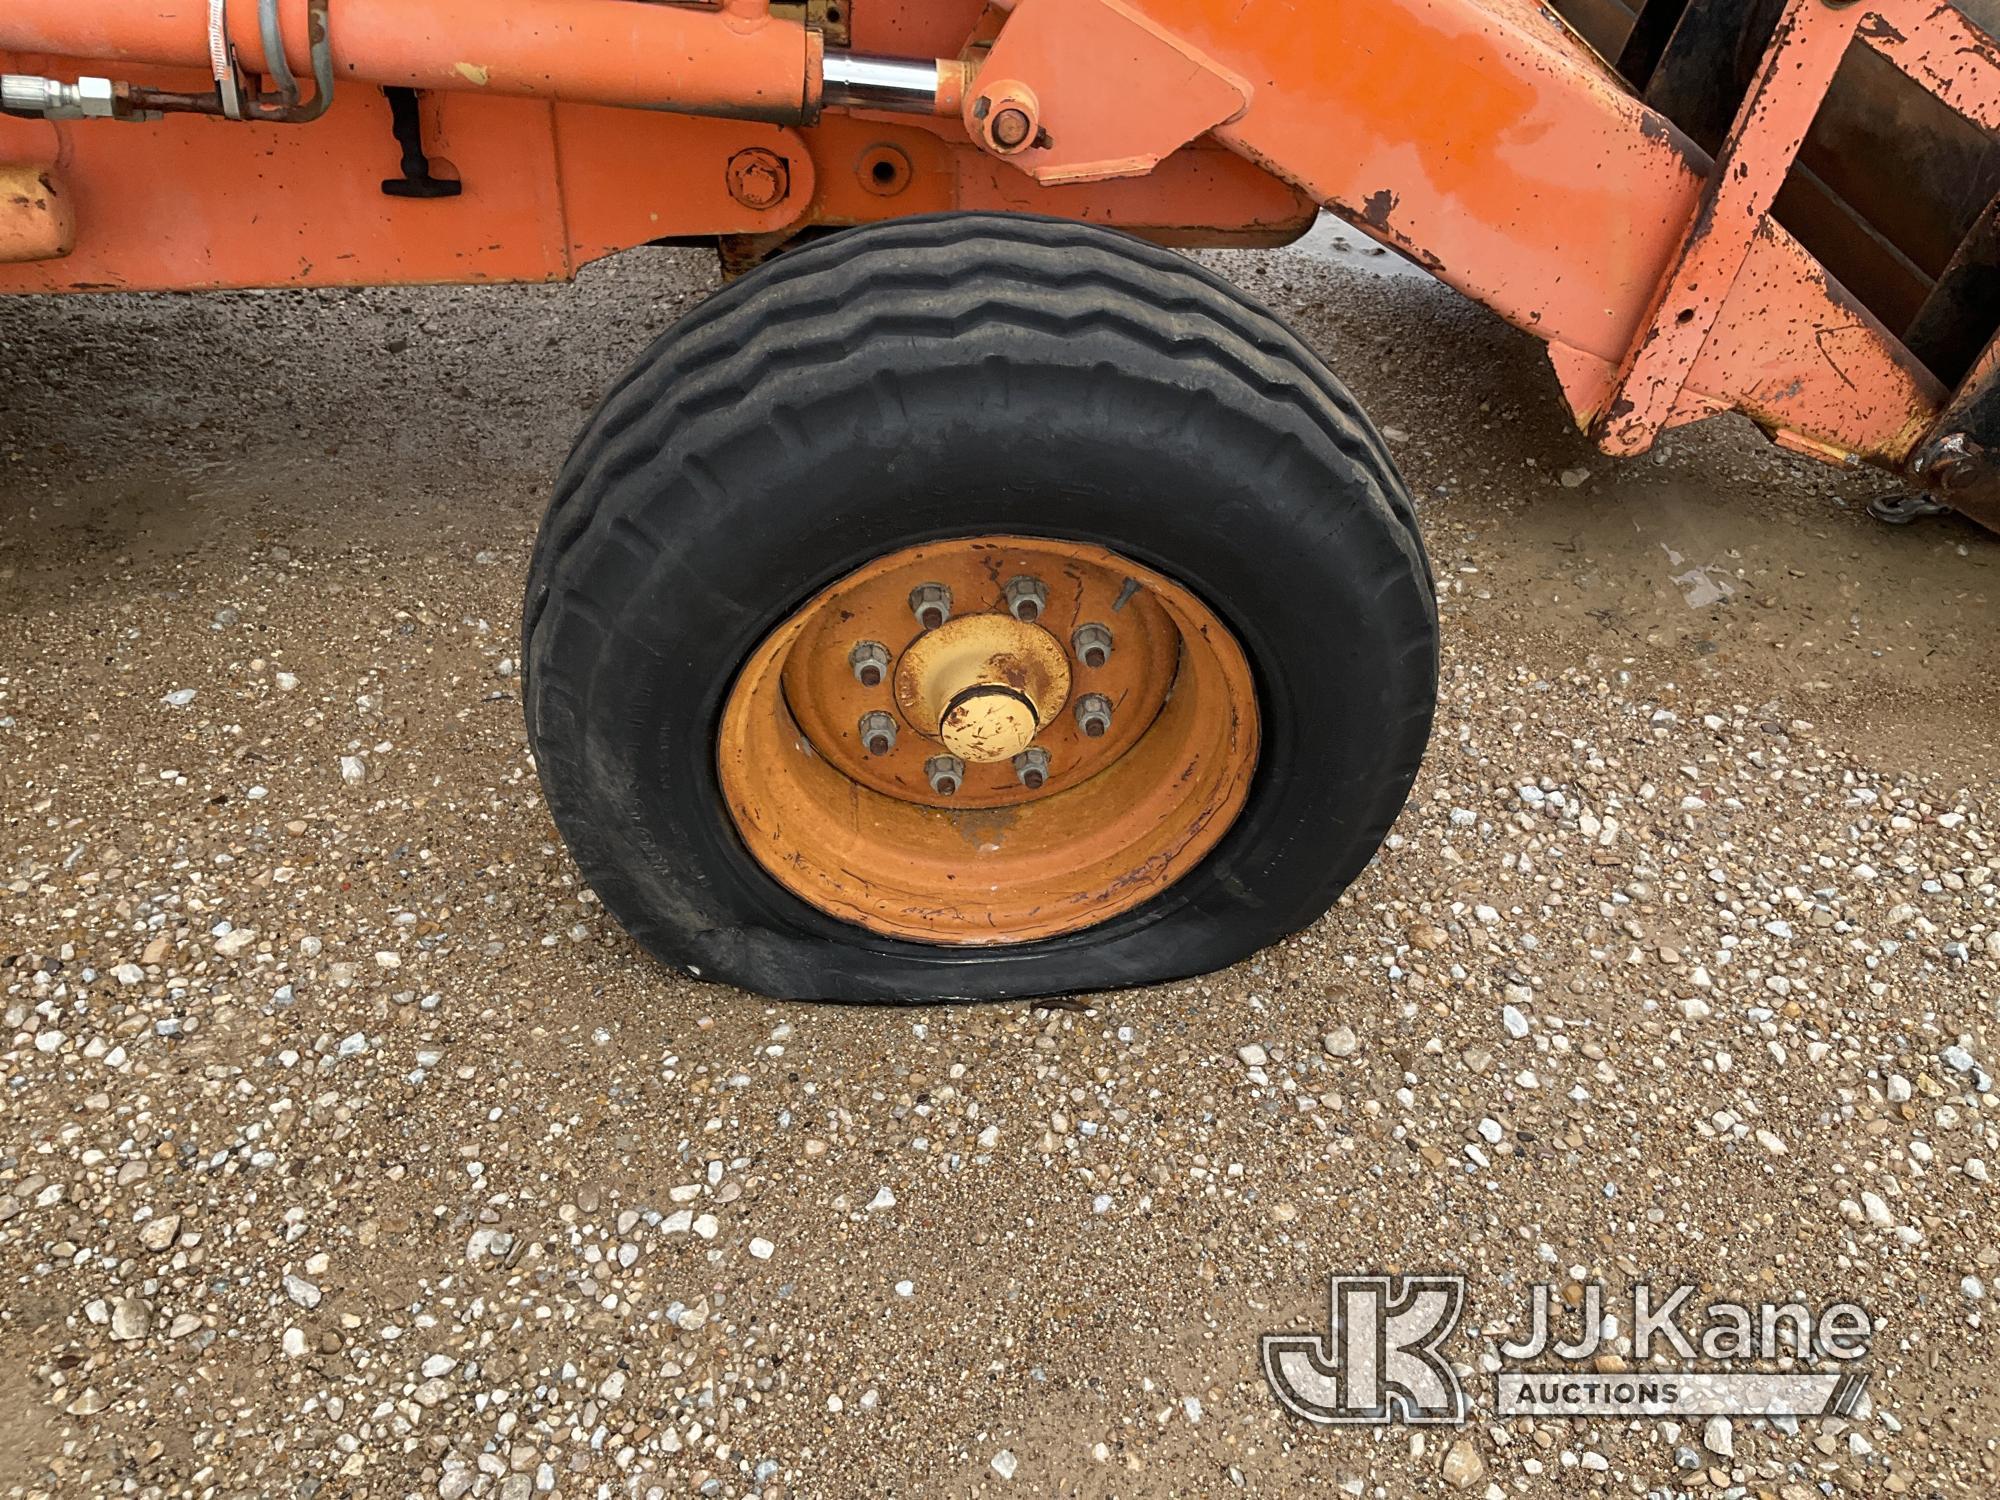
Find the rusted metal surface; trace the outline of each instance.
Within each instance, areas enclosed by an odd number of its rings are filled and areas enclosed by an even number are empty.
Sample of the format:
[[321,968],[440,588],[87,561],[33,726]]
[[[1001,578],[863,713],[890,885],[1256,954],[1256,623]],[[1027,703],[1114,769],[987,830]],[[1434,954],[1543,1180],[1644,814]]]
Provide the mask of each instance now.
[[1038,733],[1057,722],[1070,697],[1071,671],[1061,643],[1049,630],[990,608],[956,616],[937,628],[921,632],[901,653],[894,672],[894,700],[905,721],[968,762],[985,766],[1007,761],[1028,748]]
[[[1800,155],[1800,162],[1861,218],[1880,232],[1932,281],[1941,273],[1986,202],[2000,189],[2000,141],[1932,96],[1874,51],[1859,45],[1851,48]],[[1874,305],[1874,285],[1858,280],[1849,287]],[[1817,251],[1813,223],[1792,224]]]
[[1969,231],[1905,334],[1905,342],[1942,380],[1957,381],[1969,376],[1987,335],[2000,323],[2000,197],[1994,198]]
[[789,162],[784,155],[763,147],[752,147],[734,154],[728,163],[726,177],[732,198],[755,212],[767,212],[780,206],[791,194],[791,175]]
[[214,115],[236,121],[296,125],[313,123],[325,115],[335,99],[335,81],[327,0],[305,0],[304,20],[308,65],[314,84],[312,95],[305,97],[289,64],[289,45],[283,32],[283,5],[270,11],[277,28],[269,35],[261,30],[263,13],[260,7],[261,61],[275,87],[266,92],[243,74],[240,60],[220,35],[210,38],[213,87],[196,91],[137,87],[126,96],[131,108],[142,111]]
[[[1616,55],[1619,72],[1640,92],[1644,92],[1663,58],[1679,24],[1689,8],[1689,0],[1636,0],[1637,13],[1628,17],[1615,54],[1600,45],[1600,55]],[[1608,41],[1610,29],[1605,20],[1599,18],[1597,25],[1605,30]]]
[[[1896,334],[1910,326],[1979,209],[2000,186],[2000,150],[1990,135],[1930,95],[1886,58],[1864,45],[1849,48],[1772,212],[1835,276]],[[1785,0],[1651,0],[1642,19],[1674,17],[1669,42],[1652,71],[1621,67],[1649,103],[1709,153],[1719,153],[1783,13]],[[1564,9],[1575,9],[1580,0],[1556,0]]]
[[[1158,602],[1142,592],[1123,598],[1126,573],[1097,567],[1089,559],[1038,544],[987,543],[916,549],[895,567],[878,569],[844,589],[806,625],[785,666],[783,684],[792,715],[823,756],[856,783],[882,794],[933,806],[1001,807],[1022,801],[1023,789],[1006,761],[1020,746],[992,757],[949,746],[972,764],[950,802],[933,798],[923,775],[924,757],[944,747],[945,714],[966,689],[981,681],[1019,693],[1038,710],[1035,740],[1051,753],[1045,788],[1053,793],[1087,781],[1130,749],[1157,716],[1175,679],[1178,633]],[[1066,712],[1076,693],[1105,692],[1126,710],[1106,739],[1087,740]],[[1005,612],[1007,582],[1022,575],[1037,578],[1048,590],[1046,612],[1030,625]],[[867,713],[892,710],[906,727],[894,756],[873,754],[857,727]],[[952,614],[941,629],[924,629],[912,605],[912,589],[939,584],[950,591]],[[1083,626],[1116,621],[1114,648],[1093,666],[1073,645]],[[871,684],[855,670],[857,649],[877,645],[887,658],[881,677]]]
[[[1786,0],[1683,0],[1651,66],[1642,74],[1626,73],[1649,107],[1666,116],[1711,156],[1720,151],[1786,6]],[[1672,10],[1663,0],[1652,0],[1642,20]]]
[[1912,470],[1938,498],[1995,531],[2000,531],[2000,335],[1993,337],[1971,371],[1913,457]]
[[1642,331],[1621,366],[1610,393],[1589,431],[1605,451],[1624,456],[1646,451],[1669,420],[1840,63],[1861,15],[1856,7],[1833,9],[1822,0],[1790,0],[1722,151],[1711,168],[1687,232],[1643,318]]
[[72,204],[53,168],[44,166],[0,163],[0,265],[53,260],[68,255],[75,242],[76,223]]
[[[789,891],[823,911],[889,936],[965,945],[1021,942],[1083,929],[1144,903],[1193,868],[1232,825],[1247,796],[1261,746],[1256,696],[1247,658],[1221,622],[1187,590],[1100,547],[1035,539],[986,537],[907,550],[881,559],[829,588],[785,623],[754,653],[727,697],[718,738],[718,770],[729,811],[752,856]],[[886,630],[880,614],[907,607],[912,579],[950,577],[956,606],[1020,630],[1040,630],[1005,615],[1004,582],[1027,570],[1049,583],[1048,640],[1065,639],[1085,611],[1116,617],[1124,673],[1165,668],[1148,718],[1131,690],[1123,692],[1110,733],[1090,740],[1065,713],[1035,737],[1050,759],[1041,783],[1008,761],[958,763],[945,744],[904,719],[892,755],[870,757],[858,743],[846,693],[856,685],[841,648],[854,629]],[[879,790],[864,772],[888,761],[907,762],[919,790]],[[1072,668],[1076,690],[1118,691],[1102,669]],[[1140,649],[1139,610],[1153,614],[1163,650]],[[839,707],[819,717],[811,694],[823,687],[838,695]],[[1065,762],[1100,754],[1092,775],[1065,774]],[[965,779],[948,793],[928,783],[947,768]]]
[[1989,131],[2000,131],[2000,45],[1945,0],[1924,0],[1920,3],[1885,5],[1862,21],[1860,37],[1931,93]]
[[[1247,89],[1249,105],[1214,131],[1216,138],[1310,192],[1322,203],[1549,343],[1571,404],[1586,424],[1606,409],[1619,367],[1650,321],[1651,304],[1693,221],[1713,163],[1691,140],[1633,96],[1586,46],[1540,7],[1512,0],[1333,0],[1307,10],[1265,0],[1224,7],[1207,0],[1136,0],[1091,8],[1105,23],[1122,15],[1136,36],[1128,46],[1100,35],[1088,76],[1060,55],[1065,0],[1017,0],[986,67],[1036,88],[1050,145],[1009,159],[1042,176],[1157,150],[1158,126],[1149,121],[1121,142],[1116,101],[1149,100],[1186,89],[1189,58]],[[1867,309],[1844,294],[1782,228],[1766,219],[1755,228],[1738,282],[1715,315],[1718,335],[1703,346],[1670,421],[1733,407],[1827,447],[1896,463],[1905,457],[1943,398],[1942,388]],[[1353,67],[1354,38],[1366,36],[1369,66]]]

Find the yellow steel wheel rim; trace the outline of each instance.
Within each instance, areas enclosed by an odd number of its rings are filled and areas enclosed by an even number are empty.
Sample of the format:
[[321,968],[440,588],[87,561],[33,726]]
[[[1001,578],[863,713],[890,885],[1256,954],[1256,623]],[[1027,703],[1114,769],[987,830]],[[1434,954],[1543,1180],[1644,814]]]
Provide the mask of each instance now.
[[987,536],[913,546],[875,560],[826,588],[776,628],[749,657],[724,704],[717,762],[727,809],[752,858],[783,887],[819,911],[889,937],[946,945],[1018,944],[1083,930],[1142,904],[1188,875],[1242,813],[1259,755],[1259,720],[1250,665],[1231,631],[1188,589],[1101,546],[1048,539]]

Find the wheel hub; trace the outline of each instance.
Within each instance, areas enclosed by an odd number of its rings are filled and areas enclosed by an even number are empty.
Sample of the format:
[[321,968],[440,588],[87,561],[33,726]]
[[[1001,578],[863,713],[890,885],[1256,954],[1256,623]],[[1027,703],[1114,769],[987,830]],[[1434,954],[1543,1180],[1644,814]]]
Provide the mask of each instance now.
[[[800,619],[800,639],[781,664],[784,696],[799,730],[814,752],[864,789],[923,805],[956,810],[1013,807],[1075,788],[1114,766],[1143,739],[1164,708],[1181,668],[1181,633],[1160,593],[1137,586],[1133,571],[1105,553],[1060,544],[980,538],[915,547],[842,581]],[[963,763],[944,794],[930,763],[942,755]],[[1074,712],[1086,697],[1113,708],[1103,719]]]
[[772,877],[818,908],[885,934],[952,944],[1014,943],[1087,927],[1141,902],[1179,879],[1213,847],[1242,808],[1258,753],[1259,721],[1248,664],[1229,630],[1186,589],[1099,546],[1019,537],[983,537],[923,544],[876,560],[823,590],[772,634],[746,664],[724,710],[717,751],[725,798],[749,848]]
[[954,754],[973,764],[989,765],[1008,761],[1028,749],[1040,730],[1055,722],[1069,696],[1071,670],[1060,642],[1045,629],[1004,614],[990,612],[958,616],[920,636],[902,655],[896,669],[894,694],[903,716],[919,732],[940,740]]

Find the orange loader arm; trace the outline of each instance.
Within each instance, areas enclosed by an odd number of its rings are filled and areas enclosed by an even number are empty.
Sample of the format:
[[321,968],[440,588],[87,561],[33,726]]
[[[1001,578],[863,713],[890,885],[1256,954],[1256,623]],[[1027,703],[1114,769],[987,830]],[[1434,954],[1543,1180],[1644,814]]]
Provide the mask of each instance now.
[[[1003,208],[1091,218],[1178,243],[1280,243],[1323,206],[1544,340],[1576,418],[1609,453],[1642,453],[1664,428],[1735,409],[1790,448],[1836,463],[1879,462],[1989,523],[2000,518],[1992,349],[1962,370],[1915,352],[1879,308],[1841,282],[1778,210],[1835,83],[1863,56],[1983,133],[2000,125],[2000,52],[1959,9],[1936,0],[1787,0],[1720,139],[1700,145],[1560,10],[1522,0],[1090,0],[826,0],[679,5],[607,0],[11,0],[0,20],[8,118],[0,130],[0,292],[376,281],[543,279],[634,243],[714,235],[742,262],[813,230],[938,209]],[[451,203],[394,197],[381,171],[390,130],[408,158],[413,125]],[[1633,22],[1632,53],[1657,5],[1651,0]]]

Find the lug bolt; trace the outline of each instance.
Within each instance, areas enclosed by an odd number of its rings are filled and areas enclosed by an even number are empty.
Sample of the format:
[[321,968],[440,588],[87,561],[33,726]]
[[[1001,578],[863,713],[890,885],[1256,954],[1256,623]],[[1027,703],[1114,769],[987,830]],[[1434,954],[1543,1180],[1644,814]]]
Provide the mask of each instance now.
[[884,680],[891,661],[890,653],[881,643],[873,641],[862,641],[853,647],[849,657],[850,664],[858,681],[865,687],[878,687]]
[[962,784],[965,769],[964,762],[956,756],[944,755],[930,758],[925,764],[925,773],[935,794],[948,797],[955,795]]
[[951,615],[952,597],[949,587],[938,583],[927,583],[914,588],[909,597],[910,607],[923,628],[927,630],[937,630],[948,621]]
[[1086,694],[1078,700],[1075,709],[1075,718],[1080,729],[1088,738],[1099,738],[1105,735],[1111,727],[1113,708],[1111,701],[1104,694]]
[[1021,784],[1030,791],[1040,790],[1047,781],[1050,767],[1050,758],[1046,750],[1035,746],[1013,757],[1012,765]]
[[863,744],[870,755],[881,756],[889,754],[896,746],[897,730],[894,718],[886,712],[873,711],[864,715],[859,722],[859,733]]
[[1047,590],[1039,580],[1026,575],[1014,577],[1005,587],[1005,599],[1008,609],[1016,619],[1024,623],[1034,623],[1045,612],[1047,601]]
[[1077,659],[1087,667],[1094,669],[1104,667],[1113,649],[1113,635],[1109,628],[1099,623],[1092,622],[1079,625],[1072,636],[1072,650]]

